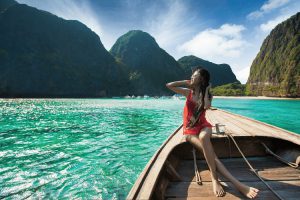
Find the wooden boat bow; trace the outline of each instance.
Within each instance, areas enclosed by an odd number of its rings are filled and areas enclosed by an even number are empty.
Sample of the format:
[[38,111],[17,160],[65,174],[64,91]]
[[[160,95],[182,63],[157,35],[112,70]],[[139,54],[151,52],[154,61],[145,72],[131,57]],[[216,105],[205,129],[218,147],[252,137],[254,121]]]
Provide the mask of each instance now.
[[[206,187],[211,182],[204,176],[203,184],[203,189],[196,192],[191,187],[195,187],[195,178],[193,172],[194,168],[192,166],[188,167],[188,163],[192,162],[192,155],[191,151],[192,147],[185,139],[185,137],[182,133],[182,123],[165,141],[152,157],[149,161],[131,189],[126,199],[130,200],[139,199],[167,199],[165,198],[175,199],[179,196],[185,197],[189,197],[202,195],[206,196],[210,194],[212,199],[216,197]],[[256,160],[260,160],[263,162],[274,162],[278,169],[294,174],[288,178],[286,174],[277,175],[281,172],[275,170],[274,176],[269,176],[273,179],[282,179],[295,186],[291,192],[286,192],[284,196],[300,195],[300,170],[292,171],[292,169],[284,168],[283,164],[274,160],[268,155],[263,146],[258,142],[262,141],[271,149],[282,155],[294,151],[294,155],[291,159],[300,158],[300,135],[280,128],[272,125],[226,111],[218,109],[214,109],[206,111],[206,116],[209,122],[213,124],[219,123],[225,125],[226,131],[236,138],[246,156]],[[241,155],[225,135],[214,133],[211,140],[218,158],[225,162],[235,162],[235,159],[240,159]],[[247,181],[258,180],[248,174],[239,175]],[[232,193],[227,194],[228,199],[234,199],[242,197],[237,193]],[[198,162],[203,164],[206,162],[201,152],[197,154]],[[181,187],[180,191],[187,186],[186,191],[180,192],[173,187]],[[266,191],[267,196],[263,196],[263,198],[272,196]],[[201,171],[202,175],[208,171]],[[298,189],[299,194],[294,192]],[[281,148],[277,147],[281,144]],[[223,177],[223,181],[227,180]],[[272,184],[276,184],[270,180]],[[244,165],[245,169],[248,166]]]

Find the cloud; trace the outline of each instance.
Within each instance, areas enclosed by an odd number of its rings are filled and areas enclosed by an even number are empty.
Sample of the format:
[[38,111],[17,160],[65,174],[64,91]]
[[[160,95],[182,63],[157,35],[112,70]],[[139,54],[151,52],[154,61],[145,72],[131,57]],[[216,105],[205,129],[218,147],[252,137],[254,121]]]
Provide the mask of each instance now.
[[288,3],[289,3],[290,0],[269,0],[269,1],[265,3],[261,6],[260,10],[254,11],[247,15],[247,19],[253,20],[251,19],[257,19],[263,16],[264,14],[276,9],[285,5]]
[[[17,0],[21,3],[25,3],[39,9],[45,10],[65,19],[77,20],[83,23],[100,36],[101,41],[108,51],[118,38],[130,30],[139,29],[147,32],[152,35],[163,49],[171,49],[170,54],[176,54],[175,49],[176,42],[181,42],[187,35],[192,33],[202,23],[192,23],[196,20],[196,16],[189,9],[187,1],[177,0],[171,0],[151,1],[147,2],[140,0],[126,0],[118,2],[118,4],[106,4],[116,6],[107,8],[108,9],[118,9],[116,10],[101,10],[100,14],[98,9],[104,9],[106,6],[94,8],[95,3],[86,0],[82,1],[74,0],[45,0],[41,1],[37,0]],[[104,13],[104,11],[107,16],[100,15]],[[118,16],[118,20],[114,19]]]
[[279,16],[274,19],[270,20],[267,22],[260,25],[260,29],[264,32],[269,32],[276,26],[280,23],[284,21],[290,17],[290,15],[281,15]]
[[269,0],[267,3],[263,4],[263,6],[261,8],[262,11],[267,12],[271,10],[275,9],[284,5],[288,3],[290,1],[288,0]]
[[248,42],[244,38],[242,33],[247,29],[243,25],[229,24],[224,24],[216,29],[209,28],[202,31],[195,35],[192,39],[185,42],[177,47],[177,48],[182,54],[191,55],[191,54],[203,59],[219,64],[221,63],[225,63],[229,64],[239,80],[243,83],[245,83],[249,74],[250,67],[251,63],[255,56],[257,52],[257,48],[254,48],[254,45]]
[[276,12],[276,16],[259,25],[259,29],[261,30],[263,35],[267,34],[280,23],[286,20],[297,13],[300,9],[300,5],[299,1],[295,0],[297,1],[291,1],[291,3],[282,8],[278,11]]
[[241,70],[236,70],[235,74],[238,79],[239,80],[240,80],[242,84],[243,82],[243,84],[247,82],[250,72],[250,66],[248,65],[249,66],[244,66],[246,67],[239,69]]
[[[201,26],[201,24],[195,15],[191,11],[188,4],[184,1],[175,0],[175,1],[166,0],[164,1],[160,1],[160,3],[154,3],[148,7],[145,13],[146,17],[145,16],[144,27],[145,31],[151,34],[155,38],[157,42],[162,48],[171,50],[172,54],[177,54],[172,49],[175,50],[175,46],[177,43],[185,40],[185,38],[195,32],[196,26]],[[195,20],[198,20],[198,24],[194,24]]]
[[210,60],[216,60],[220,61],[223,59],[230,57],[234,58],[235,57],[239,57],[244,47],[248,44],[242,37],[241,32],[247,29],[243,25],[227,24],[223,24],[220,28],[216,29],[212,29],[210,28],[203,31],[199,33],[190,40],[186,42],[179,46],[178,45],[178,50],[186,53],[195,55]]
[[58,16],[68,20],[77,20],[83,23],[87,26],[93,31],[101,37],[103,36],[103,29],[97,17],[97,15],[88,1],[65,0],[45,0],[41,1],[29,0],[18,0],[19,3],[24,3],[37,8],[40,9],[50,12]]
[[258,52],[262,42],[268,32],[275,26],[282,21],[286,19],[285,15],[289,16],[299,8],[299,0],[270,0],[263,4],[259,10],[252,12],[259,16],[263,16],[267,13],[272,12],[272,17],[276,10],[277,17],[270,19],[264,19],[264,21],[256,25],[252,26],[246,31],[247,24],[243,25],[237,25],[229,19],[232,24],[226,23],[216,28],[211,28],[205,29],[205,27],[210,27],[210,23],[219,23],[219,19],[202,18],[205,14],[196,9],[193,1],[185,0],[156,0],[152,1],[136,0],[108,1],[74,0],[16,0],[49,12],[66,19],[74,19],[80,21],[86,25],[100,36],[101,41],[108,51],[118,38],[129,30],[138,29],[145,31],[152,35],[160,46],[176,59],[186,55],[191,54],[216,63],[226,63],[230,65],[237,77],[242,83],[246,81],[249,71],[251,63]]

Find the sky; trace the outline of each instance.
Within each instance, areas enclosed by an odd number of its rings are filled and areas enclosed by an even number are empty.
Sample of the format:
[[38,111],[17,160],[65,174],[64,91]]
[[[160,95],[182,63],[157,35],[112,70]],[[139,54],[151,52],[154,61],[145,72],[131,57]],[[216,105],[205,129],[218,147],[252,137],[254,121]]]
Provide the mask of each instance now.
[[104,47],[109,51],[118,38],[131,30],[142,30],[154,37],[159,46],[167,52],[177,60],[184,56],[193,55],[217,64],[225,63],[230,65],[238,80],[242,83],[246,83],[249,75],[251,64],[258,53],[264,40],[275,26],[300,11],[300,0],[150,0],[41,0],[16,0],[20,3],[24,3],[42,10],[45,10],[65,19],[77,20],[83,23],[96,33],[97,33]]

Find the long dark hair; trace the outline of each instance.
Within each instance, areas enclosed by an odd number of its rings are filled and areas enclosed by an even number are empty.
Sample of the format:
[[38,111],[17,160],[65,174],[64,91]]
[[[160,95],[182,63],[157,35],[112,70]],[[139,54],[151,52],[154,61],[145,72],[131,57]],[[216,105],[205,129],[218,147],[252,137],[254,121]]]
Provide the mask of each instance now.
[[[202,81],[200,81],[199,85],[200,89],[199,94],[199,98],[196,105],[192,115],[187,125],[187,127],[194,127],[194,126],[199,119],[199,118],[201,114],[204,110],[204,100],[206,88],[209,86],[210,76],[209,72],[207,70],[200,66],[197,66],[191,70],[193,75],[197,70],[199,72],[201,77],[202,77]],[[192,89],[194,94],[195,94],[195,88],[190,88]],[[209,90],[209,99],[212,96]]]

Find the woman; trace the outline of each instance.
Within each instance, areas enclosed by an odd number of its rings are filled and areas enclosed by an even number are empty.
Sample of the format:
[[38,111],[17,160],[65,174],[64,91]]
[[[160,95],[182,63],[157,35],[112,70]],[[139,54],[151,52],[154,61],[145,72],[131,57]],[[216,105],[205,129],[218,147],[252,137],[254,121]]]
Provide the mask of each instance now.
[[[194,69],[190,80],[177,81],[168,83],[166,85],[169,89],[175,92],[186,96],[186,103],[184,108],[183,119],[183,133],[186,137],[187,141],[191,143],[195,148],[202,151],[204,155],[210,170],[212,180],[213,190],[214,193],[217,197],[222,196],[226,193],[218,180],[216,169],[225,177],[230,180],[237,189],[248,198],[254,198],[257,194],[259,190],[255,188],[246,185],[242,183],[234,177],[229,172],[222,163],[217,157],[213,149],[210,139],[212,132],[212,125],[206,120],[205,115],[206,110],[211,106],[212,96],[209,90],[210,90],[211,84],[209,83],[210,79],[210,75],[207,70],[199,66]],[[185,86],[188,88],[177,87],[179,86]]]

